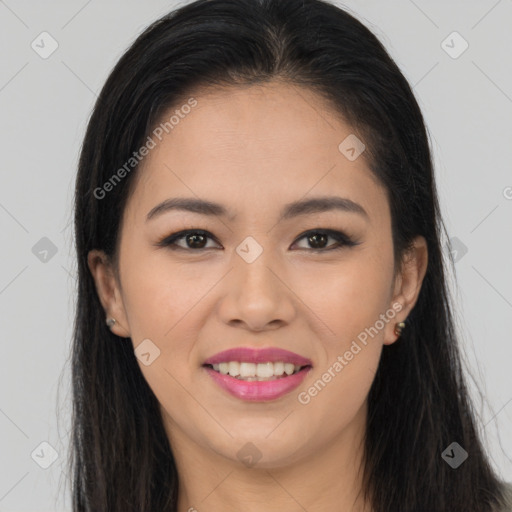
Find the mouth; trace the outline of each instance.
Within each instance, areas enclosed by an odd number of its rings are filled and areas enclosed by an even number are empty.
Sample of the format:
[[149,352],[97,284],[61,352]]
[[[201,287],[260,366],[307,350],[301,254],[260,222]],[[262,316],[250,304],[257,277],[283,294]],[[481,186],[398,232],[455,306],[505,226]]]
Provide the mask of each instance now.
[[222,375],[227,375],[238,380],[249,382],[258,382],[271,381],[285,378],[296,374],[304,370],[310,369],[312,365],[299,365],[282,361],[256,363],[241,361],[227,361],[215,364],[207,364],[202,365]]
[[310,360],[287,350],[276,348],[264,348],[258,349],[247,347],[240,347],[221,352],[207,359],[202,366],[216,384],[227,393],[241,400],[263,402],[277,399],[289,393],[301,384],[313,366]]
[[229,394],[241,400],[256,402],[265,402],[277,399],[290,393],[302,383],[313,366],[312,361],[296,353],[276,347],[257,348],[249,347],[237,347],[220,352],[204,361],[202,366],[216,385]]

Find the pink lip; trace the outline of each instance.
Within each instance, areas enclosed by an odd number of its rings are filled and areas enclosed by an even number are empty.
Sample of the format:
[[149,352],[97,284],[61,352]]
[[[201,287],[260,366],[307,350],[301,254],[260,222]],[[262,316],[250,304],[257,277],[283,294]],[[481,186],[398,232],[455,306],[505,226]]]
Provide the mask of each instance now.
[[260,363],[281,361],[285,363],[291,363],[300,366],[312,365],[312,361],[297,354],[283,349],[275,348],[267,348],[257,349],[246,347],[237,347],[239,348],[230,349],[220,352],[207,359],[203,364],[218,364],[224,362],[237,361],[241,362]]
[[[203,366],[213,380],[223,389],[237,398],[248,401],[267,401],[276,399],[290,392],[300,385],[312,367],[312,361],[288,350],[276,348],[269,348],[255,349],[247,347],[241,347],[233,349],[226,350],[216,354],[205,361]],[[231,361],[256,363],[274,362],[279,361],[307,367],[292,375],[266,381],[244,381],[231,376],[222,374],[206,366]]]
[[222,388],[232,395],[240,399],[248,401],[268,401],[276,399],[288,393],[299,386],[311,369],[311,367],[307,367],[292,375],[268,381],[243,381],[230,376],[222,374],[206,366],[205,369],[214,381]]

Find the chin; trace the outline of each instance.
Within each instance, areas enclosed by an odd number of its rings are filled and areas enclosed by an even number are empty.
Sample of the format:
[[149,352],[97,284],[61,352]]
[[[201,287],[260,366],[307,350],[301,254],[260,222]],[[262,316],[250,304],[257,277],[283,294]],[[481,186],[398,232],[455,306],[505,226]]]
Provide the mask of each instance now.
[[212,447],[217,453],[230,460],[238,463],[243,467],[258,469],[277,469],[286,467],[294,463],[304,455],[304,447],[299,445],[299,440],[303,442],[305,438],[298,435],[296,439],[291,436],[285,436],[281,435],[276,432],[269,435],[270,430],[263,431],[249,436],[246,431],[245,433],[238,435],[232,432],[233,438],[219,446],[214,443]]

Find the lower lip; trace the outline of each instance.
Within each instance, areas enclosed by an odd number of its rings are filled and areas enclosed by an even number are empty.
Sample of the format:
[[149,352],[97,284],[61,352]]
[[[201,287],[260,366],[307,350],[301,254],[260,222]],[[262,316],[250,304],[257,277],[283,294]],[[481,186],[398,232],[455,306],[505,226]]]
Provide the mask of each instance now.
[[274,380],[264,381],[244,381],[231,376],[222,374],[208,367],[204,367],[213,380],[222,388],[232,395],[240,399],[248,401],[267,401],[274,400],[290,392],[301,384],[311,367],[309,366],[296,373],[289,376],[278,378]]

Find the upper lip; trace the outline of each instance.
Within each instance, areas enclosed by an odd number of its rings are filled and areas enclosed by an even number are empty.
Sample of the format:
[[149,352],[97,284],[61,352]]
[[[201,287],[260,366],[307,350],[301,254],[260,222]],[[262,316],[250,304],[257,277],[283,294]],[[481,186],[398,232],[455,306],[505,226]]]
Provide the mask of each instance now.
[[287,350],[273,347],[263,348],[238,347],[217,353],[209,358],[203,364],[210,365],[233,361],[254,363],[277,362],[291,363],[300,366],[312,366],[311,360]]

